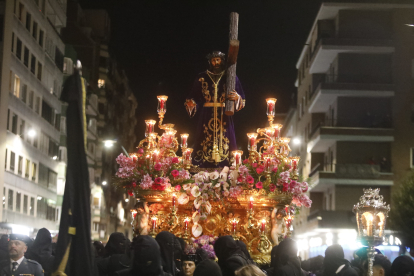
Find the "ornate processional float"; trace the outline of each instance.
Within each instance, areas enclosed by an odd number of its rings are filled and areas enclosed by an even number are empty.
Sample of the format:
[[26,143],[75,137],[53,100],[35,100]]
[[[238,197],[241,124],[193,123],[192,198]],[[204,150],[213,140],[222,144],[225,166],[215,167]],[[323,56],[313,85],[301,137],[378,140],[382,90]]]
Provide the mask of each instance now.
[[[188,147],[189,134],[181,134],[180,144],[176,136],[177,132],[172,124],[162,124],[166,111],[167,96],[158,96],[158,128],[164,132],[159,135],[155,130],[156,120],[146,120],[145,138],[139,143],[137,152],[126,155],[120,154],[116,160],[120,167],[116,175],[114,183],[119,188],[125,189],[129,195],[137,198],[137,204],[131,212],[134,219],[132,225],[135,235],[155,235],[162,231],[169,231],[190,243],[203,235],[215,236],[232,235],[234,239],[244,241],[253,259],[259,264],[269,264],[272,247],[291,235],[292,223],[296,209],[302,206],[309,208],[312,202],[306,194],[308,187],[307,183],[298,181],[298,167],[299,157],[290,157],[289,138],[280,137],[281,124],[273,124],[276,98],[266,99],[269,126],[248,134],[248,157],[243,160],[243,151],[237,150],[232,152],[231,166],[205,170],[199,168],[195,169],[192,163],[192,148]],[[181,146],[182,156],[176,155]]]

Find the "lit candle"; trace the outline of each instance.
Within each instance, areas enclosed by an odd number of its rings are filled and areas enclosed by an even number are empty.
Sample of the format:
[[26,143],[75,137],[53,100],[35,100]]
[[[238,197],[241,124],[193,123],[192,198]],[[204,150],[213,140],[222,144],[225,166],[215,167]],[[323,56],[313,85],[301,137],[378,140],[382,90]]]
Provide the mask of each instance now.
[[237,166],[241,164],[241,156],[243,153],[243,151],[239,150],[235,150],[237,151],[232,151],[232,155],[233,154],[236,165]]
[[274,124],[273,126],[272,124],[272,128],[274,129],[273,137],[277,139],[279,138],[280,134],[280,129],[284,126],[280,124]]
[[233,219],[232,222],[232,232],[236,232],[237,223],[238,223],[237,219]]
[[177,194],[173,193],[172,198],[172,206],[175,207],[176,205],[176,195]]
[[154,163],[156,163],[158,159],[158,155],[159,151],[158,150],[154,150],[153,155],[153,159]]
[[181,145],[180,145],[182,149],[185,148],[187,148],[187,141],[189,134],[185,133],[183,134],[181,134]]
[[266,172],[270,172],[271,168],[270,169],[271,159],[273,157],[268,156],[266,157],[264,157],[264,161],[265,169]]
[[262,219],[261,224],[261,230],[264,234],[265,230],[266,220],[264,219]]
[[257,150],[256,139],[258,135],[257,133],[247,133],[248,139],[249,137],[248,150],[251,151],[255,151]]
[[156,122],[155,120],[145,120],[146,128],[145,133],[145,137],[147,137],[151,135],[154,131],[154,126]]
[[155,231],[157,226],[156,220],[157,222],[157,217],[153,216],[155,217],[152,217],[152,227],[153,231]]
[[184,223],[184,230],[188,230],[189,220],[190,220],[187,216],[184,221],[185,225]]
[[297,157],[292,157],[290,158],[291,166],[293,171],[297,170],[298,163],[300,159],[300,157],[296,156]]
[[249,205],[249,209],[252,210],[253,208],[253,204],[254,200],[253,197],[250,197]]
[[164,95],[162,96],[157,96],[158,101],[158,105],[157,112],[160,113],[166,113],[166,102],[168,98],[168,96],[164,96]]
[[275,114],[275,104],[277,100],[275,99],[277,98],[268,98],[267,100],[266,98],[267,106],[267,115],[274,116]]
[[185,153],[185,162],[187,163],[191,161],[191,154],[193,151],[193,149],[191,148],[187,148],[186,152]]

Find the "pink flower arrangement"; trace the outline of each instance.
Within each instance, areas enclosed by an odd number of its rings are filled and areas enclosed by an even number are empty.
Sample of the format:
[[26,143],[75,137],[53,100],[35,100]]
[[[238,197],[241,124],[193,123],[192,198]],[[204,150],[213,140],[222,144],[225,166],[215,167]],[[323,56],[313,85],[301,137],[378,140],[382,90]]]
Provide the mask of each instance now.
[[157,163],[154,165],[154,169],[157,171],[160,171],[162,167],[163,166],[159,163]]
[[173,157],[172,160],[173,165],[174,164],[178,164],[179,162],[179,161],[178,157]]
[[173,170],[171,173],[171,175],[175,178],[177,178],[179,175],[180,174],[178,170]]
[[257,182],[255,186],[256,186],[257,189],[262,189],[263,187],[263,183],[261,182]]

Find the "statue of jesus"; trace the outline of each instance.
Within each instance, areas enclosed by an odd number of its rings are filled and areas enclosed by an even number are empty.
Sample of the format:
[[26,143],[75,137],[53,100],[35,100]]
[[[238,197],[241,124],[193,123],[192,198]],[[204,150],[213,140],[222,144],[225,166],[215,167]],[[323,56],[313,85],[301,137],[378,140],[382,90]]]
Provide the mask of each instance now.
[[[214,168],[228,166],[230,158],[230,152],[237,149],[233,118],[224,114],[226,95],[225,55],[221,52],[215,51],[206,56],[210,66],[208,70],[199,74],[197,78],[194,82],[190,93],[186,100],[185,105],[187,112],[191,118],[198,112],[200,113],[199,123],[198,123],[195,136],[195,144],[193,154],[193,164],[197,165],[201,168]],[[236,81],[235,90],[229,93],[227,99],[235,102],[235,108],[237,112],[245,106],[245,96],[239,79],[236,76]]]

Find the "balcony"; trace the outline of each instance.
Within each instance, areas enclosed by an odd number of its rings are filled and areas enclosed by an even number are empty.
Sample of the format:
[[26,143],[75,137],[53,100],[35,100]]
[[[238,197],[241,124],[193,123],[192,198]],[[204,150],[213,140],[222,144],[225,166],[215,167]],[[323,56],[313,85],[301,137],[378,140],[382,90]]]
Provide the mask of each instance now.
[[325,152],[333,145],[338,141],[372,142],[394,142],[394,131],[392,127],[392,122],[390,117],[385,117],[369,118],[368,119],[355,122],[346,122],[345,118],[338,123],[338,120],[321,122],[309,133],[309,141],[307,145],[307,152]]
[[330,66],[336,57],[340,53],[393,53],[395,49],[394,45],[392,40],[382,39],[352,39],[329,37],[331,38],[320,38],[312,54],[311,64],[309,70],[309,74],[324,73],[329,70]]
[[309,175],[311,181],[309,181],[312,192],[324,191],[326,187],[333,185],[363,185],[388,186],[393,185],[393,175],[388,168],[381,168],[380,165],[360,164],[331,164],[326,167],[331,167],[332,171],[323,170],[320,165],[315,166],[315,167]]
[[317,210],[311,213],[310,213],[307,219],[308,223],[310,223],[316,228],[331,228],[344,229],[355,228],[356,222],[355,214],[351,211],[333,211]]
[[391,78],[378,77],[361,75],[321,75],[319,82],[314,83],[313,87],[314,89],[310,95],[310,100],[309,113],[324,113],[328,111],[330,105],[331,105],[336,101],[338,97],[357,97],[374,98],[393,97],[395,93],[395,87],[392,83]]

